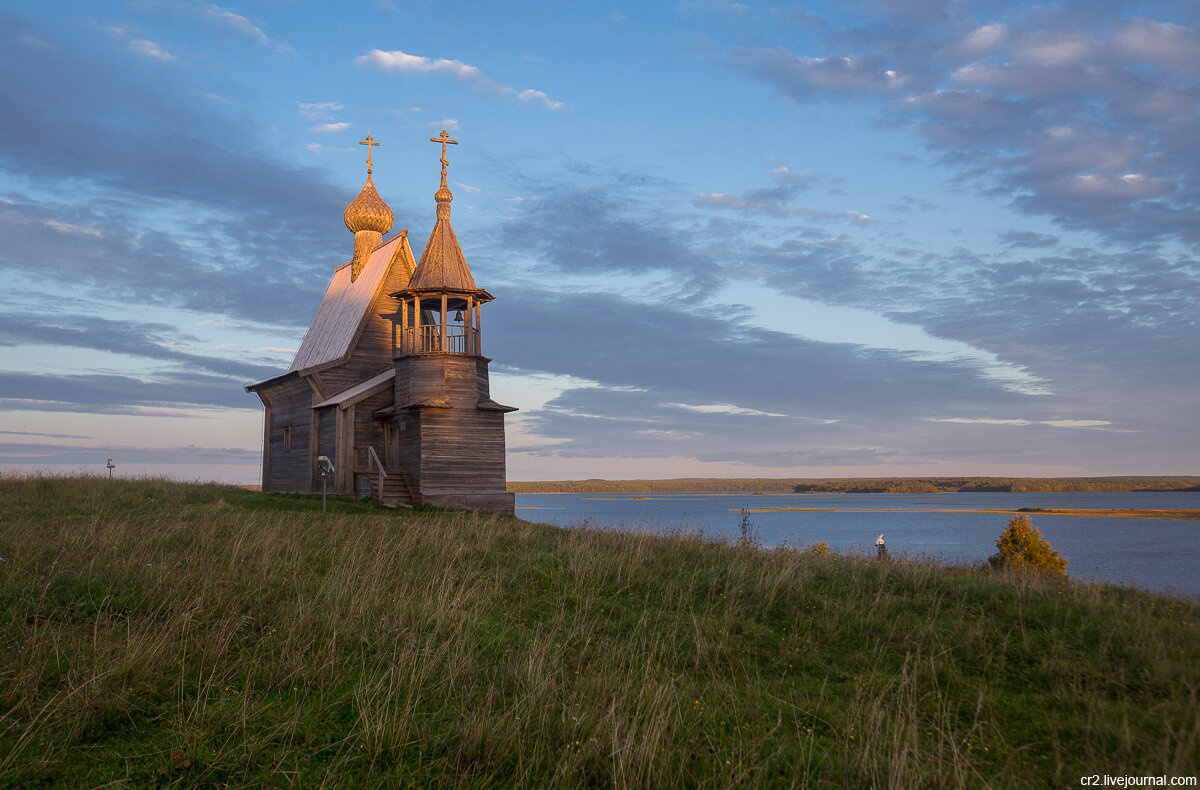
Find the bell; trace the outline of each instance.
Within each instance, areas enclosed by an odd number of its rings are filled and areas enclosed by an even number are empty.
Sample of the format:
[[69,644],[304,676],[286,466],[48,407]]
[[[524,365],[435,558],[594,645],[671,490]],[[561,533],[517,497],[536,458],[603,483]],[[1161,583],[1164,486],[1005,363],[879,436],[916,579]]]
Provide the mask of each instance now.
[[464,319],[463,311],[460,309],[456,311],[454,317],[454,321],[458,322],[462,322]]

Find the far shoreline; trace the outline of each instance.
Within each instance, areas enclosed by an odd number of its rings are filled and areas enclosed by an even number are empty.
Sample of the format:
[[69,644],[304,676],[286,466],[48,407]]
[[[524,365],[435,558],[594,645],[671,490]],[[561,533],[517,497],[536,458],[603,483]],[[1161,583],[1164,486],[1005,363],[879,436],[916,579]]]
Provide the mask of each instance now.
[[883,493],[888,494],[994,493],[1055,493],[1088,492],[1134,493],[1141,492],[1200,491],[1200,476],[1178,475],[1155,476],[1111,476],[1056,478],[979,477],[821,478],[679,478],[632,480],[598,479],[551,481],[508,481],[506,490],[519,494],[596,493],[656,493],[705,492],[851,494]]

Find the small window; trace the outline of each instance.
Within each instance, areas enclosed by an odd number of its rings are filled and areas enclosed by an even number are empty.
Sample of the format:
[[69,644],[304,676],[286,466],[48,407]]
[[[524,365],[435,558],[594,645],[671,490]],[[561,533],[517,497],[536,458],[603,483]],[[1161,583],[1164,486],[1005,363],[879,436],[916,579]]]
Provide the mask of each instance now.
[[283,447],[286,451],[291,449],[291,442],[292,426],[284,426],[282,429],[282,437]]

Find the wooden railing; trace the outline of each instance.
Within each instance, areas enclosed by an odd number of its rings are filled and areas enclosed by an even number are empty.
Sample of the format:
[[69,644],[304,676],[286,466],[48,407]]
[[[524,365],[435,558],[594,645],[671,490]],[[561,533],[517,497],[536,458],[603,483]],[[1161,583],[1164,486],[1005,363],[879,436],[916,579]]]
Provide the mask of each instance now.
[[402,330],[399,349],[402,354],[430,354],[437,353],[466,354],[477,353],[479,333],[477,329],[459,325],[446,325],[445,349],[443,346],[442,327],[436,324],[430,324],[417,327],[407,327]]
[[372,463],[378,468],[381,479],[386,478],[388,476],[380,459],[373,446],[367,446],[368,464],[368,474],[370,474],[370,468]]

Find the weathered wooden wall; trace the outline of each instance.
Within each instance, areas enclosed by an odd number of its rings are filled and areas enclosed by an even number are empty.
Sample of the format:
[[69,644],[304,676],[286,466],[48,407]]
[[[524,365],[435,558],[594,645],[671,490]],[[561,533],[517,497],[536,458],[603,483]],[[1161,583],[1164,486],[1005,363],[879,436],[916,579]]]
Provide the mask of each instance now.
[[[317,421],[317,444],[314,456],[323,455],[331,459],[336,466],[338,462],[336,440],[337,406],[330,406],[315,410]],[[314,484],[318,491],[320,487],[320,479],[314,475]]]
[[410,480],[421,501],[447,506],[465,507],[512,512],[512,495],[505,492],[505,444],[502,412],[480,410],[477,403],[488,398],[487,361],[480,357],[447,355],[428,355],[402,358],[396,362],[396,404],[401,407],[413,402],[442,401],[446,407],[418,407],[396,415],[408,424],[408,432],[413,440],[400,449],[407,470],[412,469]]
[[[313,392],[305,378],[295,378],[264,390],[264,396],[270,400],[270,424],[267,430],[267,472],[263,490],[275,492],[302,492],[308,490],[312,433],[312,414]],[[291,425],[290,449],[284,448],[283,429]]]
[[[354,439],[357,457],[357,448],[373,447],[382,461],[386,462],[385,458],[384,433],[381,421],[373,416],[374,412],[391,405],[393,401],[393,394],[390,388],[367,398],[356,405],[354,423]],[[368,471],[360,468],[363,472]]]

